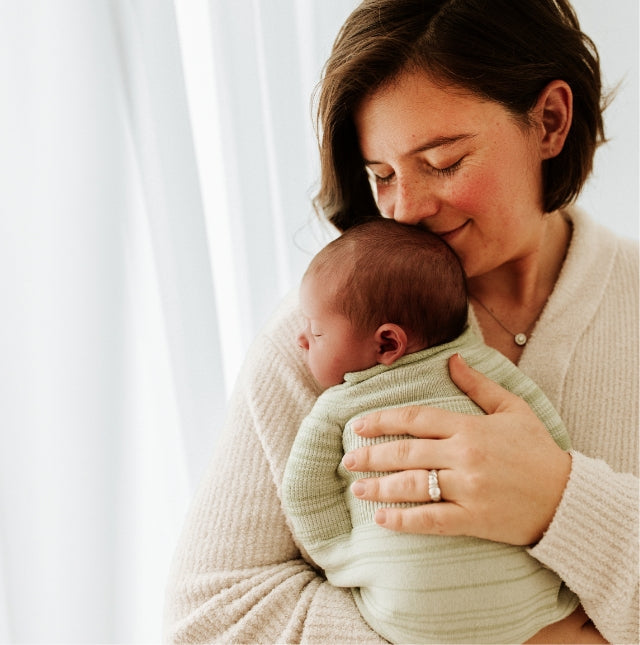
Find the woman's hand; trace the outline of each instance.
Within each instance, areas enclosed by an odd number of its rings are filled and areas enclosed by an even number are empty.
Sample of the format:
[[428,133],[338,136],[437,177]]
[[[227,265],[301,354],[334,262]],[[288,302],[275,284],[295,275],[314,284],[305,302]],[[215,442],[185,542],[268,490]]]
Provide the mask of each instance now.
[[428,469],[438,469],[442,501],[413,507],[380,509],[376,515],[376,523],[393,530],[414,533],[473,536],[516,545],[528,545],[537,542],[549,526],[564,491],[571,467],[571,457],[556,444],[542,423],[524,401],[466,365],[460,356],[456,355],[449,360],[450,375],[457,386],[485,411],[487,415],[465,415],[430,407],[416,406],[385,410],[367,415],[354,424],[354,430],[363,437],[404,434],[419,438],[395,441],[357,449],[346,454],[342,462],[351,472],[394,471],[385,477],[362,479],[352,485],[352,491],[358,498],[383,502],[428,502]]

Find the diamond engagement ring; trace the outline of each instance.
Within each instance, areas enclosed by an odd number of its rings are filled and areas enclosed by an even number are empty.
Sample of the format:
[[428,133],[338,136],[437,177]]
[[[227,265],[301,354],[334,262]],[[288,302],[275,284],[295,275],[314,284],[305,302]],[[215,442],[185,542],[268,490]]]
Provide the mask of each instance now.
[[428,491],[431,502],[440,502],[442,498],[441,495],[441,491],[439,485],[438,474],[438,470],[430,470],[428,474]]

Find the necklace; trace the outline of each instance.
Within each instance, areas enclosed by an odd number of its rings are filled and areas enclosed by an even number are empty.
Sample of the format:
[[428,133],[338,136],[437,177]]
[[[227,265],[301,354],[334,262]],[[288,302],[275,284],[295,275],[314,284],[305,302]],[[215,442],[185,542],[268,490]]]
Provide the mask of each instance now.
[[476,300],[485,311],[497,322],[500,327],[512,336],[514,341],[516,345],[521,346],[527,345],[528,337],[526,331],[524,332],[515,333],[507,328],[495,315],[491,310],[487,307],[475,296],[470,296],[475,300]]

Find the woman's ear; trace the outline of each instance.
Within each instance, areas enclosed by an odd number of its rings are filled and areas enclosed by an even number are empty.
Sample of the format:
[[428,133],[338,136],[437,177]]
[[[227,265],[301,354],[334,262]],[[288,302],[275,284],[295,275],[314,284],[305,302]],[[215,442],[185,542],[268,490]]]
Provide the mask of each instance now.
[[407,335],[403,329],[397,324],[387,323],[380,326],[375,333],[376,351],[377,355],[376,358],[377,362],[388,366],[404,355],[407,349]]
[[563,80],[554,80],[545,87],[540,94],[533,111],[534,117],[541,133],[540,148],[542,159],[549,159],[558,155],[562,150],[572,122],[573,97],[571,87]]

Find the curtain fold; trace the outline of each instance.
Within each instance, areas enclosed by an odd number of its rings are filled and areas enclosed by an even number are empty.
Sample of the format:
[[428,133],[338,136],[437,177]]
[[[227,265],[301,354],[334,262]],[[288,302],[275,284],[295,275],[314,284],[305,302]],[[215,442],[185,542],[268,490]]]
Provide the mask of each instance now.
[[222,420],[226,403],[212,271],[185,90],[174,8],[172,2],[152,0],[122,0],[111,5],[119,54],[124,114],[153,248],[154,262],[160,293],[183,437],[194,485],[198,479],[206,462],[206,454],[213,446],[213,430]]
[[251,0],[237,4],[223,0],[176,0],[178,23],[183,25],[182,49],[208,229],[218,293],[226,296],[219,303],[222,349],[227,385],[232,384],[248,345],[283,295],[294,287],[313,254],[336,234],[334,230],[318,218],[310,204],[318,175],[317,144],[312,122],[311,95],[340,24],[356,4],[355,0],[324,2],[313,0]]
[[1,78],[4,97],[0,107],[0,205],[0,290],[3,306],[1,345],[3,368],[1,404],[3,448],[0,452],[0,537],[2,580],[0,636],[12,643],[160,642],[163,590],[175,542],[189,498],[214,445],[214,429],[220,422],[225,402],[212,275],[198,186],[172,2],[127,0],[30,0],[0,3]]

